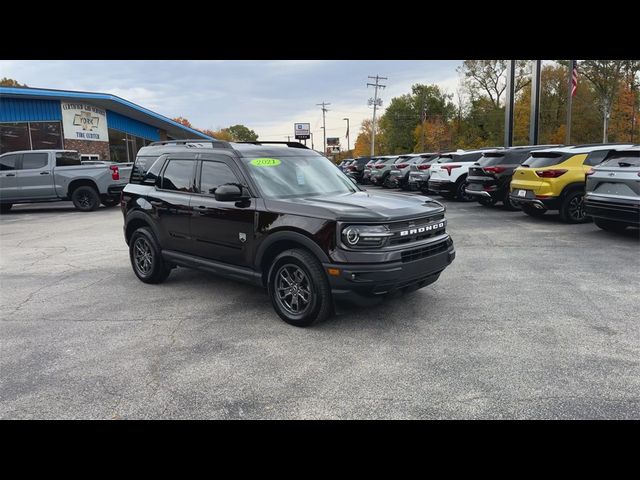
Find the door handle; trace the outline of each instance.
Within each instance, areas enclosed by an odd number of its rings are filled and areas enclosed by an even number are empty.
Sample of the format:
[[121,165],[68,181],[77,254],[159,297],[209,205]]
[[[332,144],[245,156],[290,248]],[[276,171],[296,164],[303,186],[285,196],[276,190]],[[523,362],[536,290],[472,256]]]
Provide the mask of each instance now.
[[40,175],[49,175],[49,172],[47,171],[42,171],[41,170]]
[[13,173],[8,173],[4,176],[8,177],[12,177],[17,176]]
[[163,202],[159,201],[150,201],[151,206],[160,207],[163,205]]

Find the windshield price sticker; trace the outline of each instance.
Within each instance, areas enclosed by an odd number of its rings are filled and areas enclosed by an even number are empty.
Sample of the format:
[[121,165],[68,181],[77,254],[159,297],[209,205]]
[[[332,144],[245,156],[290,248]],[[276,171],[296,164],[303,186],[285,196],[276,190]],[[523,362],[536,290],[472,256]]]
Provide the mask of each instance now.
[[253,159],[250,163],[254,166],[261,167],[265,167],[276,166],[281,164],[281,161],[277,159],[269,158],[258,158],[257,159]]

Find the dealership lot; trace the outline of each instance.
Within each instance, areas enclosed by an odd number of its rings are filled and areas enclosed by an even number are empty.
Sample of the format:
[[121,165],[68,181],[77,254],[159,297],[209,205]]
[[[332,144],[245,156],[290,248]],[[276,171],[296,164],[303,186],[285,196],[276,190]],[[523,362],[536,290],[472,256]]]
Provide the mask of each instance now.
[[638,286],[640,278],[640,243],[636,230],[617,236],[589,224],[570,225],[560,222],[556,214],[534,219],[522,213],[445,200],[449,230],[456,244],[457,258],[434,285],[367,309],[346,309],[326,322],[307,329],[294,328],[279,320],[263,290],[195,271],[179,268],[161,285],[144,285],[133,275],[122,233],[122,213],[116,208],[87,213],[75,211],[70,203],[16,206],[13,211],[0,217],[0,352],[0,418],[608,418],[640,418],[640,342]]

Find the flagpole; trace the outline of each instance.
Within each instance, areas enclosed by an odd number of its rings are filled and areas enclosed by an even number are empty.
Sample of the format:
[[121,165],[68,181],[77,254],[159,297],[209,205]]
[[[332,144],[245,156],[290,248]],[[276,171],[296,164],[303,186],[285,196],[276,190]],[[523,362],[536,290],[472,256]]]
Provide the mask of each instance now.
[[567,114],[566,119],[566,135],[565,144],[570,146],[571,130],[571,125],[572,117],[571,119],[572,109],[572,104],[573,82],[573,71],[575,67],[575,60],[571,60],[569,65],[568,86]]

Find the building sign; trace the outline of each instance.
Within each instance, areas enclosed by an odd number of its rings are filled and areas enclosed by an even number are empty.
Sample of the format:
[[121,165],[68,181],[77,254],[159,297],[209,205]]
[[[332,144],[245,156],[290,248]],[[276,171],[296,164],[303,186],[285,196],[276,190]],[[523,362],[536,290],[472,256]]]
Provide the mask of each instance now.
[[327,146],[339,146],[340,142],[340,138],[338,137],[327,137],[326,142],[327,142]]
[[84,103],[78,103],[61,101],[64,137],[65,139],[78,140],[101,141],[108,142],[108,131],[106,115],[106,111],[97,107]]
[[294,125],[294,129],[295,139],[309,139],[310,137],[310,124],[308,123],[297,123]]

